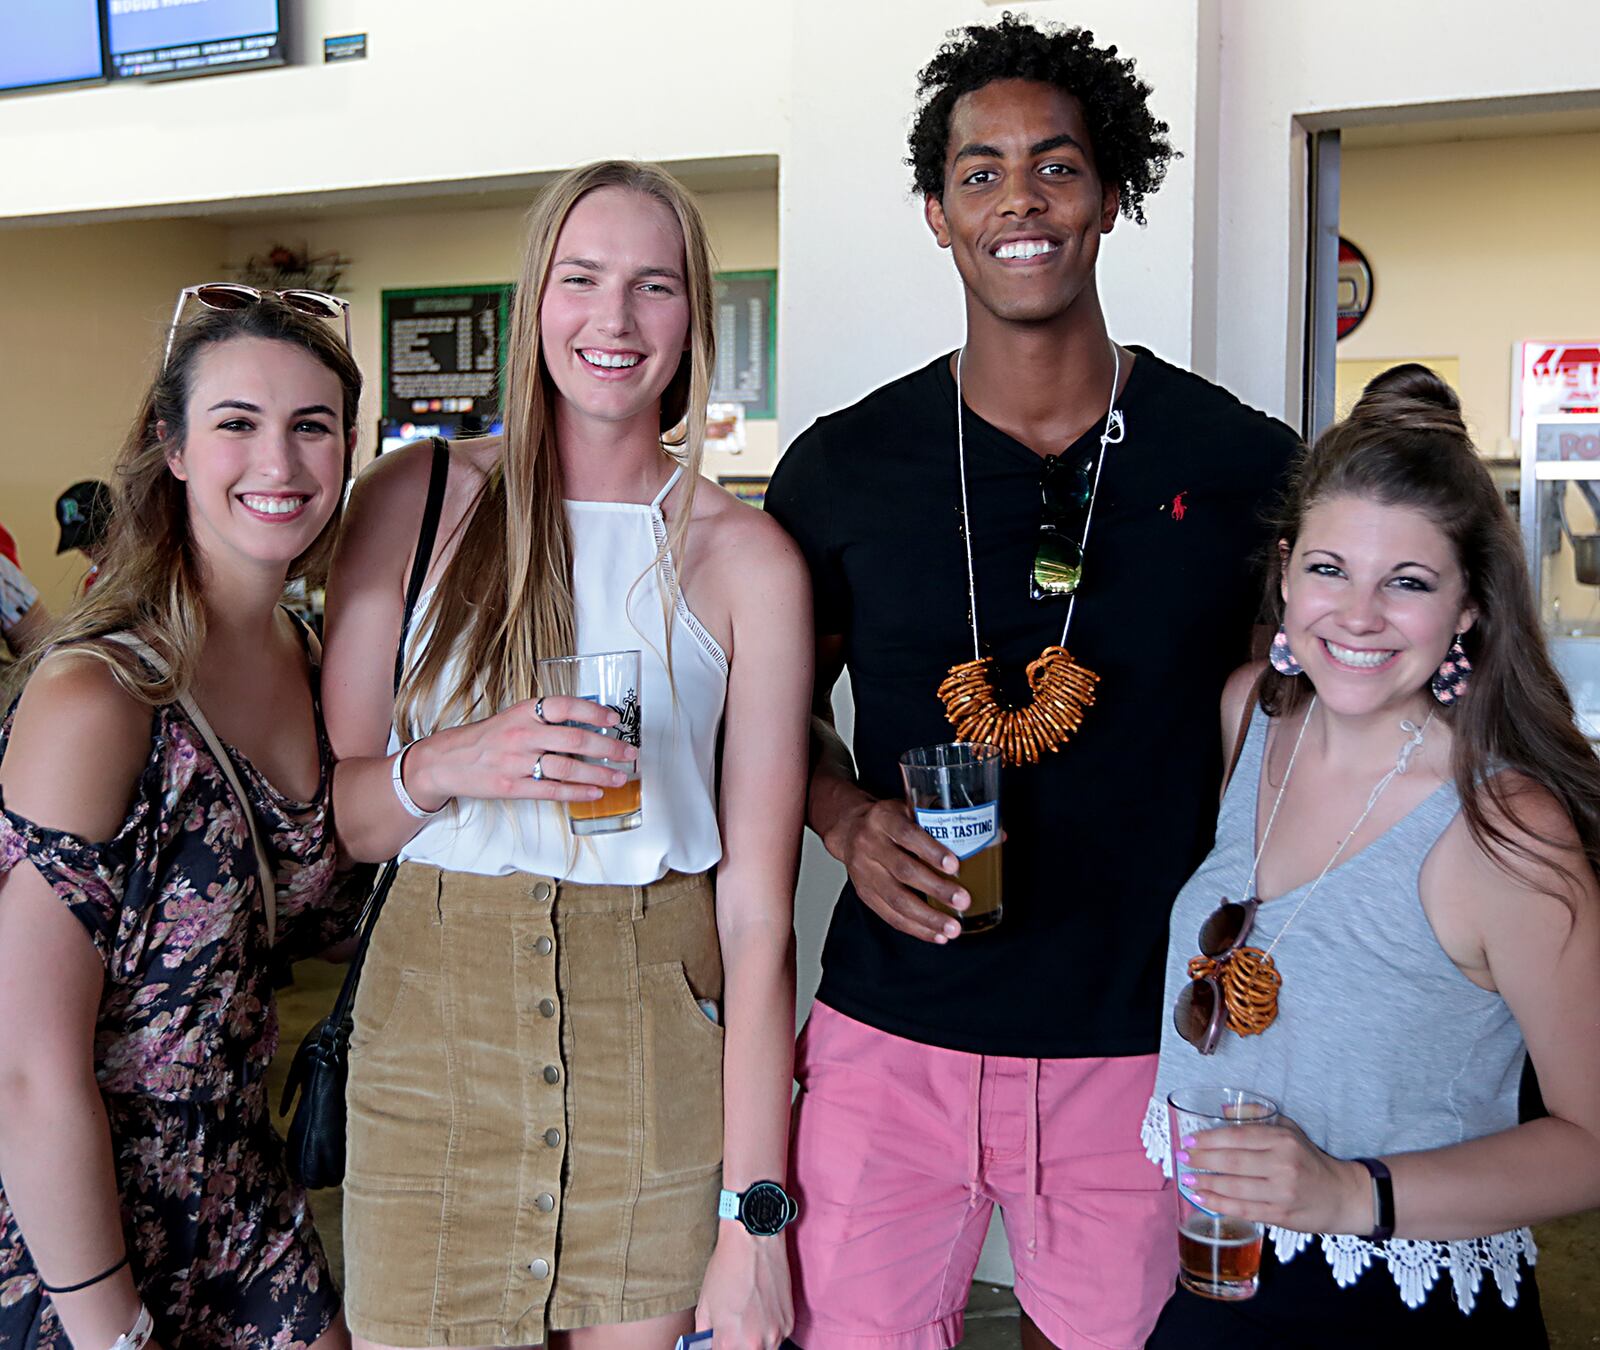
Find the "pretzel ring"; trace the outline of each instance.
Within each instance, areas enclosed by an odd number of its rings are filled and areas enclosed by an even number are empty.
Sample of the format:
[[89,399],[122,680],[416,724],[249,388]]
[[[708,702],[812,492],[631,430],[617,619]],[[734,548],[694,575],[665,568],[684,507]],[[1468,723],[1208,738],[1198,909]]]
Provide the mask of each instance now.
[[1189,961],[1188,970],[1192,979],[1211,977],[1216,980],[1221,991],[1227,1027],[1239,1036],[1260,1035],[1276,1020],[1282,979],[1269,955],[1254,947],[1238,947],[1218,958],[1196,956]]

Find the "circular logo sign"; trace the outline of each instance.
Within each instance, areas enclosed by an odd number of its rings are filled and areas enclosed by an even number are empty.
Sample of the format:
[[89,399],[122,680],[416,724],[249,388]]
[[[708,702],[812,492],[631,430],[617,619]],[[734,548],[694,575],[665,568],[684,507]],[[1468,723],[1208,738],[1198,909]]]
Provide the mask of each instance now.
[[1357,328],[1370,311],[1373,295],[1373,274],[1367,259],[1360,249],[1345,238],[1340,236],[1338,254],[1338,274],[1336,294],[1337,320],[1337,336],[1342,339]]

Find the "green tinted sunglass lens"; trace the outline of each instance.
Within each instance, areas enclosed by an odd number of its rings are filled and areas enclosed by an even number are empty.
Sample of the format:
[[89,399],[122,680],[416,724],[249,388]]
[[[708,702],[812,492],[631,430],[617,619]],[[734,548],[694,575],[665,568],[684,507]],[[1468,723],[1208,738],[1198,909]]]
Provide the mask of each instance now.
[[1034,599],[1050,596],[1066,596],[1075,593],[1081,579],[1083,553],[1080,545],[1056,531],[1046,529],[1041,532],[1032,571],[1030,591]]
[[1042,495],[1046,510],[1057,513],[1074,513],[1083,511],[1089,503],[1092,494],[1091,461],[1086,459],[1075,465],[1066,465],[1059,458],[1048,459],[1042,483]]

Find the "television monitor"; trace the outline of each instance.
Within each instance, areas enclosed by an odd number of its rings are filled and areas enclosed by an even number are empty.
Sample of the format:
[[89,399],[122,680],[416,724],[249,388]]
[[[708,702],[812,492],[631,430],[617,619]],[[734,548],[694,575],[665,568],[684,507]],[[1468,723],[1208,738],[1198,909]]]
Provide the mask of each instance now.
[[0,5],[0,92],[95,81],[103,79],[103,47],[99,0],[5,0]]
[[431,415],[425,420],[414,422],[380,418],[377,453],[381,455],[411,443],[437,436],[453,441],[485,436],[504,435],[504,421],[497,413],[487,418],[480,417],[468,424],[464,417]]
[[278,0],[107,0],[109,72],[112,78],[168,78],[216,73],[242,68],[281,64],[285,58]]

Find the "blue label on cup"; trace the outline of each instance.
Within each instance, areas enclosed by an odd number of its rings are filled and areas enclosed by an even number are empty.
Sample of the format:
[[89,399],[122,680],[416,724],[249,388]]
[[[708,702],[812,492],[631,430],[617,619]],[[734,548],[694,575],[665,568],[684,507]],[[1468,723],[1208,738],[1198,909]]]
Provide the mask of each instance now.
[[971,857],[997,841],[999,833],[998,803],[988,803],[976,807],[952,809],[916,808],[915,813],[918,825],[959,859]]

